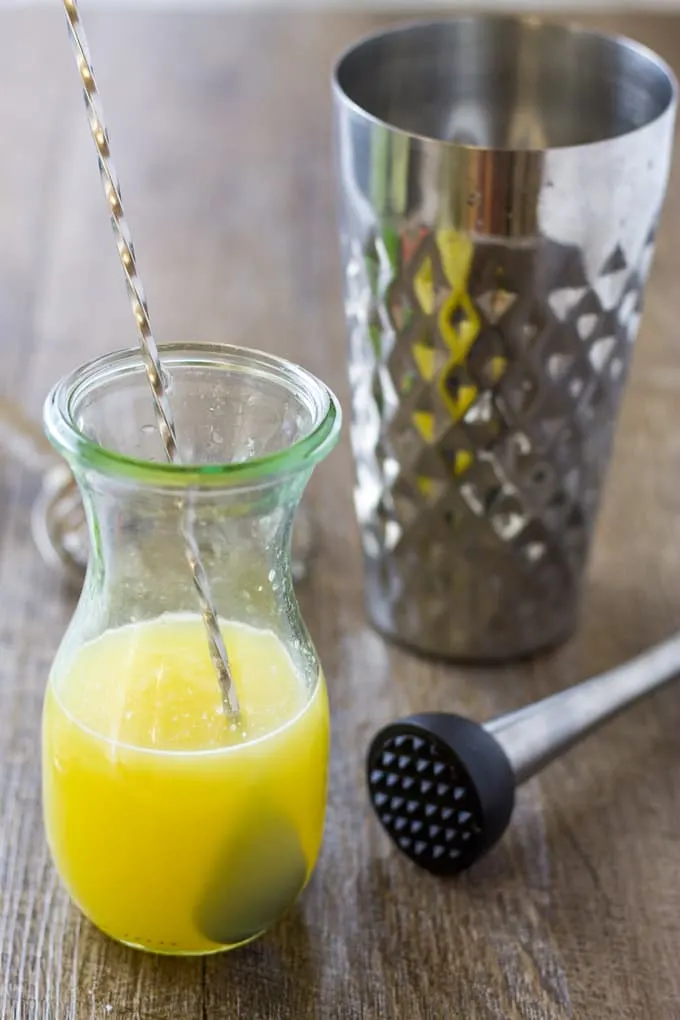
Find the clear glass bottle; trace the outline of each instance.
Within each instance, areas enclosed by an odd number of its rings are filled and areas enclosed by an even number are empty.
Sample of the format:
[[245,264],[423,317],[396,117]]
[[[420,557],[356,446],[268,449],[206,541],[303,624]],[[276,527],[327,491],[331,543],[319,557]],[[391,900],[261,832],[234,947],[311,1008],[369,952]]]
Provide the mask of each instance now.
[[[322,837],[329,737],[326,690],[317,655],[301,618],[293,587],[290,552],[293,517],[314,466],[335,446],[341,414],[331,391],[306,371],[272,356],[225,345],[184,344],[164,347],[183,466],[166,463],[140,355],[136,350],[116,353],[86,365],[56,385],[45,405],[48,438],[66,458],[81,490],[89,528],[91,553],[81,597],[48,679],[43,718],[43,781],[46,834],[57,869],[73,900],[96,925],[119,941],[155,952],[189,954],[217,951],[249,941],[268,928],[294,902],[314,867]],[[235,732],[224,713],[180,533],[186,500],[192,501],[195,532],[222,627],[242,710],[242,726]]]

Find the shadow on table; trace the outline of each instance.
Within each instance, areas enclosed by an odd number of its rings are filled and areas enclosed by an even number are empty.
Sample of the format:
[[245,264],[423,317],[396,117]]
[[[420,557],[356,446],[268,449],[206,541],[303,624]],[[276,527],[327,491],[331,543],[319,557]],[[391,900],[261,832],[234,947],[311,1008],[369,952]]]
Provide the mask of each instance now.
[[109,1015],[126,1020],[196,1020],[208,1016],[217,1020],[229,1020],[242,1015],[251,1020],[265,1020],[280,1015],[281,1004],[291,1005],[290,1016],[300,1020],[317,1016],[319,979],[307,928],[300,907],[296,906],[279,924],[262,938],[238,950],[205,957],[165,957],[132,950],[106,937],[80,915],[71,904],[69,932],[76,937],[79,997],[77,1002],[82,1011],[89,1007],[93,1018],[107,1020]]
[[487,714],[499,714],[548,696],[600,673],[610,670],[643,653],[653,645],[670,637],[680,628],[680,588],[677,603],[673,604],[674,591],[665,590],[661,582],[653,590],[648,587],[649,575],[631,577],[626,586],[612,586],[596,576],[586,582],[579,625],[573,636],[558,648],[519,662],[500,664],[490,667],[462,666],[451,671],[456,680],[457,690],[451,683],[444,709],[456,711],[455,702],[459,693],[474,692],[477,697],[491,707]]
[[205,958],[205,1002],[208,1016],[227,1016],[244,1015],[255,1020],[277,1016],[285,1002],[286,1014],[301,1019],[318,1016],[320,992],[320,959],[313,947],[302,907],[296,904],[281,922],[262,938],[235,952]]
[[670,636],[680,628],[680,591],[675,584],[672,590],[668,590],[659,572],[654,587],[649,584],[655,572],[651,570],[642,577],[632,576],[625,586],[605,583],[602,578],[594,577],[587,582],[583,602],[581,622],[575,639],[592,658],[592,669],[597,671],[610,668],[642,652],[650,646]]

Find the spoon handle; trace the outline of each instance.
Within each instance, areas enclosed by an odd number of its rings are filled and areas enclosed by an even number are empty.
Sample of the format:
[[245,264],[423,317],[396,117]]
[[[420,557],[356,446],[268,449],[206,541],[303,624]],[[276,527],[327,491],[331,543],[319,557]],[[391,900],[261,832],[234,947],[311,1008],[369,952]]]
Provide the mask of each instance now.
[[680,671],[680,634],[677,634],[624,664],[514,712],[490,720],[484,727],[502,747],[514,771],[517,785],[533,776],[553,760],[604,723],[632,704],[676,677]]

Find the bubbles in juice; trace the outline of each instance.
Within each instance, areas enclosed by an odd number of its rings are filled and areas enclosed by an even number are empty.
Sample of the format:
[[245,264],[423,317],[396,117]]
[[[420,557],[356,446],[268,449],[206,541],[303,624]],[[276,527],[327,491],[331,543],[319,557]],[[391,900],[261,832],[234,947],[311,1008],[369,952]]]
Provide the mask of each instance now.
[[303,682],[281,641],[273,633],[230,622],[222,625],[244,719],[244,732],[233,732],[226,720],[199,616],[169,615],[151,621],[111,630],[56,667],[48,685],[43,716],[43,790],[46,831],[55,864],[73,900],[96,925],[116,939],[157,952],[208,953],[247,941],[266,929],[292,904],[312,871],[321,842],[325,805],[329,728],[325,686],[321,676],[311,689]]

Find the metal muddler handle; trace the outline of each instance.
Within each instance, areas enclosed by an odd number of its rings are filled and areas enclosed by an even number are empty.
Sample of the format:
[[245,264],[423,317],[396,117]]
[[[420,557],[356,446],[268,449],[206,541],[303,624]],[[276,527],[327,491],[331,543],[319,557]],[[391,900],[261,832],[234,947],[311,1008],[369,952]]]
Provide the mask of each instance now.
[[[135,252],[131,234],[123,209],[119,181],[111,160],[109,137],[102,111],[86,38],[82,26],[76,0],[63,0],[84,96],[90,130],[97,152],[101,178],[136,324],[147,378],[152,392],[157,424],[168,460],[172,463],[180,463],[175,426],[158,349],[152,332],[145,294],[137,269]],[[225,714],[236,725],[240,719],[239,706],[226,650],[194,532],[191,499],[184,501],[181,530],[185,544],[186,556],[197,594],[206,631],[211,657],[220,686]]]
[[513,809],[515,789],[580,740],[627,707],[676,677],[680,671],[680,633],[620,666],[556,694],[483,724],[448,713],[431,713],[412,716],[385,727],[375,736],[368,754],[368,780],[370,799],[381,823],[398,848],[422,868],[441,875],[453,874],[470,866],[499,840],[509,823]]

